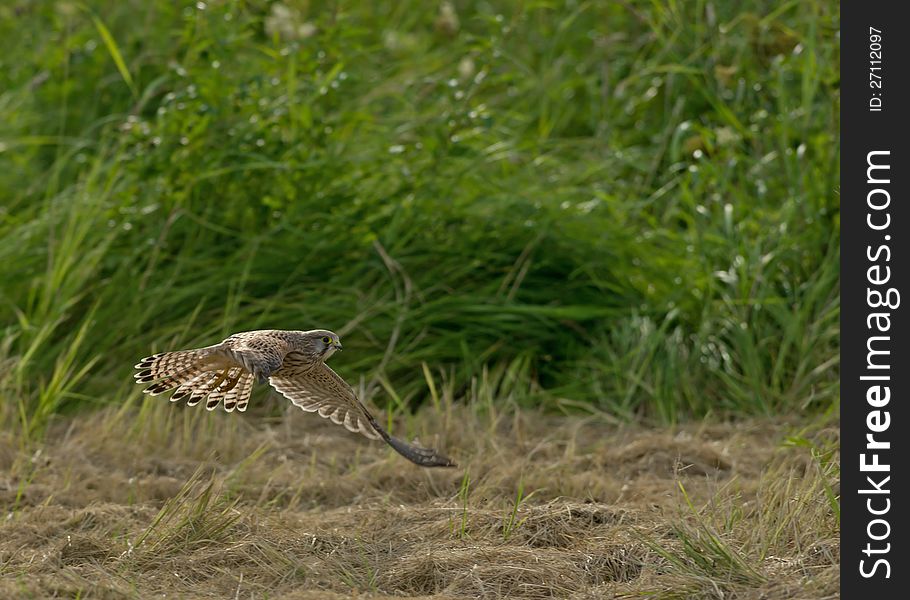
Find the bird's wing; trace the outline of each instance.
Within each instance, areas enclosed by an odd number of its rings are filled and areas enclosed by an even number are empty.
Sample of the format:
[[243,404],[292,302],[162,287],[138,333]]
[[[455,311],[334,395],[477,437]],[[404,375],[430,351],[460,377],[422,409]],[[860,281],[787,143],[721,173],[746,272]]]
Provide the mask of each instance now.
[[375,420],[357,398],[352,388],[328,366],[321,362],[316,365],[306,362],[300,354],[292,352],[286,356],[281,368],[269,378],[270,385],[297,406],[307,412],[315,412],[337,424],[342,425],[351,432],[359,433],[371,439],[381,439],[381,435],[374,426]]
[[418,465],[428,467],[453,467],[458,465],[435,450],[412,445],[392,436],[382,428],[356,396],[352,388],[328,366],[321,362],[314,365],[301,355],[292,352],[286,357],[281,369],[270,377],[270,382],[273,387],[297,406],[308,412],[316,412],[322,417],[331,419],[334,423],[343,425],[350,431],[362,434],[371,439],[383,439],[398,453]]
[[138,371],[134,376],[140,384],[154,382],[144,391],[152,395],[157,395],[176,389],[170,399],[173,403],[185,398],[188,406],[193,406],[205,399],[207,410],[214,410],[222,401],[226,411],[239,410],[244,412],[248,403],[254,379],[253,375],[235,355],[221,345],[217,345],[203,349],[162,353],[142,359],[135,367]]

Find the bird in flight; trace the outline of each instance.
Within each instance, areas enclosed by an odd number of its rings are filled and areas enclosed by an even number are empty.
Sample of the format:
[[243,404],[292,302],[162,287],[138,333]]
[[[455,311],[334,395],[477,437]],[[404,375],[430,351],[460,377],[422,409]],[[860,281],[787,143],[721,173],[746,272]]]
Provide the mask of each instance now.
[[204,348],[160,353],[144,358],[136,366],[135,380],[141,384],[151,384],[143,391],[154,396],[173,390],[170,400],[174,402],[185,399],[188,406],[193,406],[204,400],[207,410],[213,410],[221,403],[228,412],[246,410],[255,380],[264,381],[302,410],[316,413],[349,430],[371,439],[382,439],[401,455],[418,465],[426,467],[452,467],[456,464],[437,451],[409,444],[390,435],[359,400],[351,387],[324,362],[342,347],[339,336],[328,330],[297,331],[275,330],[260,330],[233,334],[218,344]]

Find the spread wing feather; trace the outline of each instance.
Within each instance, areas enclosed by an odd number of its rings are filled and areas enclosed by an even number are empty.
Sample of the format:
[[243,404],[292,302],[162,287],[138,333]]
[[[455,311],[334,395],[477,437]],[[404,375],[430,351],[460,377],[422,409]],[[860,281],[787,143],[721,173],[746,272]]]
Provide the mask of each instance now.
[[350,431],[361,434],[371,439],[382,439],[401,455],[419,465],[428,467],[445,466],[457,466],[450,459],[434,450],[409,444],[388,434],[359,400],[351,387],[325,363],[308,364],[290,352],[281,367],[269,379],[271,386],[297,406],[308,412],[315,412]]
[[342,425],[349,431],[361,434],[370,439],[381,439],[381,435],[371,423],[374,419],[356,397],[349,385],[329,367],[323,363],[315,365],[302,363],[298,364],[290,354],[280,369],[269,378],[271,386],[301,409],[308,412],[315,412],[321,417],[330,419],[335,424]]
[[236,384],[233,388],[225,394],[224,403],[225,408],[227,411],[229,406],[235,406],[237,411],[244,412],[247,407],[255,379],[252,373],[244,372],[238,379]]
[[225,351],[220,345],[203,349],[162,353],[142,359],[135,367],[138,371],[134,376],[138,383],[152,383],[144,391],[152,395],[157,395],[173,390],[170,400],[174,402],[185,399],[188,406],[193,406],[206,399],[206,409],[212,410],[222,403],[227,412],[246,409],[255,376],[244,366],[247,361],[239,359],[244,355]]

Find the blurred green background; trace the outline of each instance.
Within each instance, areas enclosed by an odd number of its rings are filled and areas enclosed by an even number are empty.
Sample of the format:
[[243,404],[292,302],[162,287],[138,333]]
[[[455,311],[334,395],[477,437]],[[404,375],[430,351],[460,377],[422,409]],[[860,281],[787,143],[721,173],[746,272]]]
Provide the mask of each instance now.
[[98,0],[88,2],[11,0],[0,5],[0,385],[5,422],[37,430],[56,412],[138,399],[129,373],[135,360],[154,351],[208,345],[237,330],[330,328],[342,333],[346,350],[332,365],[351,382],[376,378],[376,404],[416,407],[431,397],[428,380],[443,380],[468,402],[482,394],[523,404],[664,422],[692,416],[836,410],[839,328],[839,16],[837,3],[818,1],[565,2],[516,0],[435,2]]

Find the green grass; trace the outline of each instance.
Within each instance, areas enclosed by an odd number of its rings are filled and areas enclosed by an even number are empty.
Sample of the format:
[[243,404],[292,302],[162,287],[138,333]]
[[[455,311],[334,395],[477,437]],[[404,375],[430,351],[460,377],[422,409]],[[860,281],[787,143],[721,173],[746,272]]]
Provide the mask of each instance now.
[[839,13],[829,2],[454,2],[454,13],[416,0],[376,2],[233,2],[100,1],[6,2],[0,8],[0,385],[5,418],[38,433],[51,415],[77,407],[122,402],[130,390],[130,366],[152,351],[214,343],[233,330],[328,327],[342,332],[348,352],[334,366],[353,382],[362,376],[377,402],[408,408],[437,399],[436,385],[458,398],[492,397],[626,418],[672,421],[691,415],[831,410],[838,403],[839,229],[838,197]]

